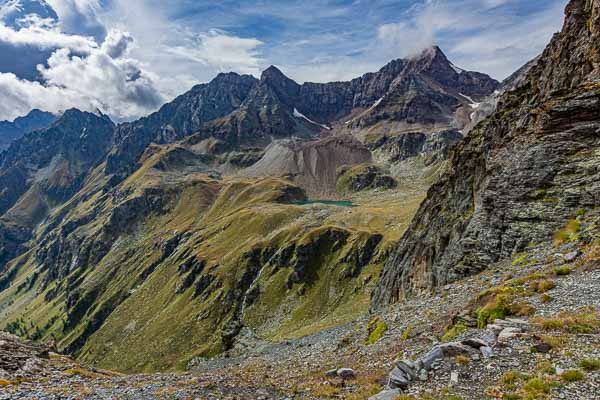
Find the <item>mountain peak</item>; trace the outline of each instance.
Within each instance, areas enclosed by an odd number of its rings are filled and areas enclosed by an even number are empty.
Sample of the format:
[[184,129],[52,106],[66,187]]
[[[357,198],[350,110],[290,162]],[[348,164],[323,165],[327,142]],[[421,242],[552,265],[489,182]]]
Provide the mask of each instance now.
[[445,54],[439,46],[435,45],[422,51],[420,55],[415,58],[417,61],[431,64],[434,63],[438,63],[451,64],[449,60]]
[[275,66],[271,65],[265,70],[263,72],[261,76],[261,81],[270,80],[272,79],[277,80],[286,79],[284,80],[289,80],[289,78],[283,74],[283,72]]
[[63,123],[70,123],[74,121],[78,121],[78,123],[90,124],[94,124],[102,121],[102,124],[106,124],[114,126],[114,124],[110,117],[104,114],[100,111],[97,108],[95,112],[89,112],[80,110],[76,108],[72,108],[65,111],[59,119],[53,124],[56,125]]
[[272,65],[263,72],[261,78],[261,83],[266,83],[275,90],[282,99],[288,99],[297,95],[300,89],[300,85],[285,75],[276,67]]

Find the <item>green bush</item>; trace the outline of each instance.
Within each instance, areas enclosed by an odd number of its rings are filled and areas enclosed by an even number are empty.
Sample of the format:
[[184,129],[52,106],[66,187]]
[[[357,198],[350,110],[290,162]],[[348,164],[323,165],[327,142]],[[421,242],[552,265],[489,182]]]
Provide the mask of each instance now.
[[556,275],[560,276],[564,276],[568,275],[572,272],[571,268],[566,266],[561,266],[563,267],[557,267],[555,270]]
[[447,330],[441,339],[442,342],[447,342],[451,341],[467,330],[467,327],[462,323],[458,323]]

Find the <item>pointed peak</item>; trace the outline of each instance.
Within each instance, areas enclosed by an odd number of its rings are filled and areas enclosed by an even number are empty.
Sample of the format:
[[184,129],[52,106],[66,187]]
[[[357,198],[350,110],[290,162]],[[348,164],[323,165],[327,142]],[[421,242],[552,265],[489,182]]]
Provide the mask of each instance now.
[[275,90],[281,98],[288,98],[293,97],[297,95],[300,87],[297,83],[283,74],[276,66],[271,66],[262,73],[261,79],[261,83]]
[[273,64],[264,71],[263,72],[261,76],[261,81],[263,81],[267,79],[284,79],[289,80],[289,78],[283,74],[283,72],[275,66]]
[[431,47],[424,49],[421,53],[417,58],[417,59],[424,60],[431,60],[431,61],[435,60],[444,61],[448,62],[448,59],[444,52],[443,52],[439,46],[435,45],[431,46]]

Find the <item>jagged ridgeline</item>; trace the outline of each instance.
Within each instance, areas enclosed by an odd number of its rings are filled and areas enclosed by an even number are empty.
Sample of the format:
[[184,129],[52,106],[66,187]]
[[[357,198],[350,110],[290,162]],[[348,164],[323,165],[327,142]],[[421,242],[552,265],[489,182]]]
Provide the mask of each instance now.
[[480,116],[476,111],[501,85],[486,75],[457,69],[436,46],[413,58],[393,61],[382,69],[348,82],[297,84],[273,66],[259,78],[223,73],[209,83],[197,86],[148,117],[115,126],[106,115],[69,110],[46,129],[25,133],[0,154],[0,328],[40,341],[56,338],[61,349],[95,365],[129,371],[184,368],[191,358],[213,356],[229,350],[245,327],[264,338],[276,340],[300,336],[350,321],[369,309],[371,293],[388,258],[445,161],[448,152]]
[[451,154],[448,169],[431,189],[408,230],[387,264],[374,295],[374,304],[380,307],[418,293],[427,293],[436,287],[478,272],[495,262],[523,250],[529,245],[551,240],[554,233],[568,221],[598,206],[600,199],[600,57],[600,1],[572,0],[567,7],[565,24],[561,33],[555,35],[547,48],[516,89],[501,97],[497,110],[466,137]]

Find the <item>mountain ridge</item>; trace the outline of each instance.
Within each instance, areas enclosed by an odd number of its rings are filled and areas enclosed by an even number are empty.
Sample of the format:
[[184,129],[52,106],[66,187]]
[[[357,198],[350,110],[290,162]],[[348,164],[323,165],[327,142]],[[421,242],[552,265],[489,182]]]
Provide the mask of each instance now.
[[58,118],[53,114],[36,109],[34,109],[24,116],[18,117],[12,121],[0,121],[0,151],[6,149],[13,141],[18,139],[27,133],[47,127]]
[[[578,207],[584,210],[590,207],[591,199],[597,198],[597,172],[584,166],[596,158],[592,152],[598,145],[593,133],[595,128],[593,113],[598,109],[598,93],[596,87],[598,76],[597,38],[600,32],[598,17],[600,6],[597,2],[574,0],[567,5],[564,31],[555,35],[542,55],[517,87],[502,96],[494,113],[472,131],[451,154],[448,172],[430,189],[428,196],[386,268],[374,296],[374,304],[380,306],[401,300],[407,296],[428,292],[434,288],[481,271],[490,264],[525,250],[528,244],[552,240],[552,234],[568,219],[576,216]],[[568,178],[582,175],[578,180]]]

